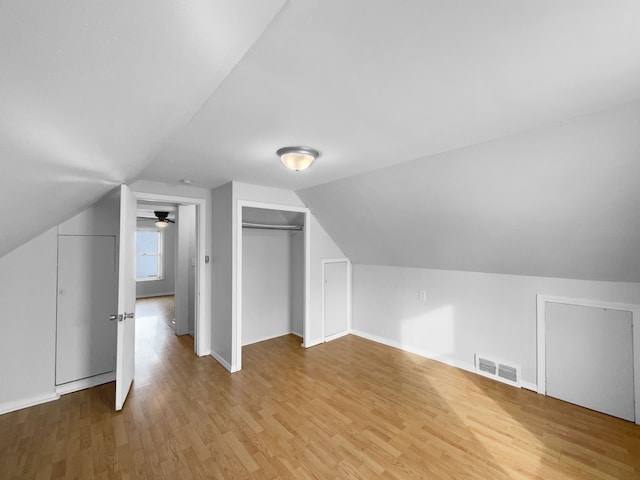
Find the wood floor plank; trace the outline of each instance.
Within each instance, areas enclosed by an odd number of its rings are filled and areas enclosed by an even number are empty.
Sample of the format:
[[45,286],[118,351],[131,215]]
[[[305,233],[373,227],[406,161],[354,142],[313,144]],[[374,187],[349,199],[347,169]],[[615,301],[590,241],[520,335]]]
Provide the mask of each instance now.
[[172,298],[160,298],[139,303],[135,379],[123,412],[114,412],[115,393],[113,383],[66,395],[57,401],[0,416],[0,477],[4,479],[58,478],[151,479],[167,478],[272,479],[511,479],[640,479],[640,426],[507,385],[350,335],[310,349],[301,349],[299,337],[285,336],[243,348],[243,371],[231,375],[211,357],[198,358],[193,355],[193,340],[188,336],[176,337],[171,330]]

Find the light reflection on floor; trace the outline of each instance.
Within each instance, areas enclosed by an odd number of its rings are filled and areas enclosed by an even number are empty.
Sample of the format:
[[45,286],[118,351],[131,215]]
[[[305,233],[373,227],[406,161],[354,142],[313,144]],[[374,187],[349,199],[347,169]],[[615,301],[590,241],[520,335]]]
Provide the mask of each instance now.
[[136,359],[134,383],[133,389],[139,389],[149,384],[153,376],[165,367],[166,359],[163,353],[168,350],[170,343],[176,341],[174,330],[170,325],[174,318],[174,296],[164,296],[136,300]]

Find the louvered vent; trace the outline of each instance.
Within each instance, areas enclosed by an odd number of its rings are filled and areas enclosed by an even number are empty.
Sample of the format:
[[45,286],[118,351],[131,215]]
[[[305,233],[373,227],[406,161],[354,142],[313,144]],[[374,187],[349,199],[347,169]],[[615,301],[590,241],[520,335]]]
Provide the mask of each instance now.
[[477,369],[483,372],[488,373],[492,375],[496,375],[496,364],[493,362],[489,360],[483,358],[479,358],[478,360],[478,364]]
[[476,354],[475,361],[476,372],[484,376],[515,386],[520,387],[520,367],[507,364],[496,360],[492,360],[483,355]]
[[517,370],[515,367],[499,364],[498,367],[498,376],[502,378],[510,381],[515,383],[519,381],[518,380]]

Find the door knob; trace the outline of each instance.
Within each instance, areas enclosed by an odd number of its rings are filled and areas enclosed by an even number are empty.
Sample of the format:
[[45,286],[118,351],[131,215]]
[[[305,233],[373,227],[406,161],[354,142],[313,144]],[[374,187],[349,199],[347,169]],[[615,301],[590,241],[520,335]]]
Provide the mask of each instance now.
[[134,318],[135,315],[134,312],[128,313],[125,312],[124,317],[124,319]]
[[112,321],[117,320],[121,321],[122,319],[122,315],[115,314],[111,314],[110,316],[109,314],[109,320]]

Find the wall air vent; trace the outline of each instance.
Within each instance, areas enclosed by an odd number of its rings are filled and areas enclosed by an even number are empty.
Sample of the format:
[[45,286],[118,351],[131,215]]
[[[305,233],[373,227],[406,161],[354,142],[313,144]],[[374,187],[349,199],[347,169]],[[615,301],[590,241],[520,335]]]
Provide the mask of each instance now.
[[484,355],[476,354],[475,357],[475,367],[476,373],[513,386],[521,387],[521,380],[520,367],[512,365],[507,362],[502,362],[495,359],[491,359]]

